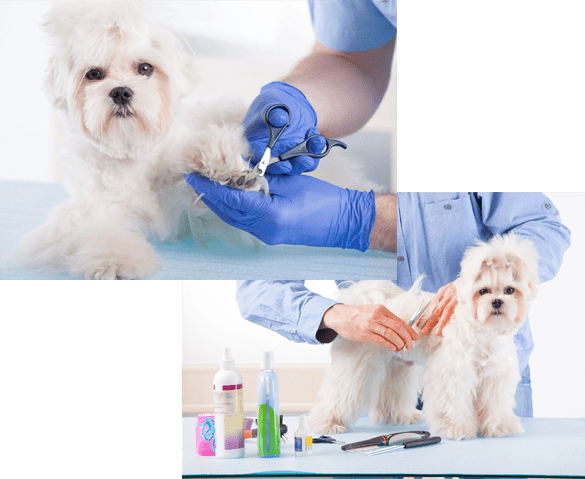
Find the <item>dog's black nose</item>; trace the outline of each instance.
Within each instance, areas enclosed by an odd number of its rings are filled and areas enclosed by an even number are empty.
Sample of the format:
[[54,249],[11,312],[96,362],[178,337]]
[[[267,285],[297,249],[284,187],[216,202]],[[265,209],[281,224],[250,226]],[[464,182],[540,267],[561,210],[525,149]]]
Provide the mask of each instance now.
[[110,96],[116,104],[121,105],[125,105],[129,103],[133,95],[133,91],[127,87],[117,87],[110,91]]
[[499,299],[494,299],[492,302],[492,306],[497,309],[499,309],[503,304],[504,303],[503,300]]

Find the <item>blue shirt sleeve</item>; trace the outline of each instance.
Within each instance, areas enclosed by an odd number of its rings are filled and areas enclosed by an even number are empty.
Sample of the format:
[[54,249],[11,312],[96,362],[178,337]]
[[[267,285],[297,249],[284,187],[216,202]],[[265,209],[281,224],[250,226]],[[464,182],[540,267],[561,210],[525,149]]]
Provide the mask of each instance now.
[[358,52],[376,48],[385,44],[396,36],[396,0],[392,0],[385,2],[378,0],[309,0],[309,7],[315,35],[319,42],[330,49],[345,52]]
[[330,300],[308,290],[304,285],[304,281],[268,281],[254,280],[252,281],[238,281],[236,298],[243,318],[247,320],[274,331],[290,340],[312,344],[320,344],[316,336],[324,313],[339,301]]

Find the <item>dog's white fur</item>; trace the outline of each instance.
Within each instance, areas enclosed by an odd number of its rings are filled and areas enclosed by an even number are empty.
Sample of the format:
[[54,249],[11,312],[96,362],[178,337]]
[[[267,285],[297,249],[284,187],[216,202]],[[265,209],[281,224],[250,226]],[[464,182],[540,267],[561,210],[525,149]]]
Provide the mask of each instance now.
[[[394,353],[371,343],[353,342],[337,336],[331,347],[332,362],[319,393],[319,402],[311,411],[309,420],[314,431],[336,433],[346,431],[362,412],[368,412],[372,423],[407,424],[419,421],[423,417],[416,407],[418,394],[422,386],[424,414],[433,433],[453,439],[469,438],[478,436],[491,437],[520,434],[523,429],[517,416],[513,413],[516,387],[520,378],[518,361],[513,337],[527,317],[529,304],[538,292],[537,255],[532,243],[509,233],[469,248],[462,259],[460,275],[455,282],[458,303],[453,316],[444,328],[442,338],[432,333],[421,337],[407,353]],[[392,283],[384,281],[363,281],[340,291],[340,301],[347,304],[382,304],[399,317],[409,320],[422,300],[429,301],[435,294],[421,291],[421,279],[407,292]],[[500,308],[495,308],[495,301],[502,300]]]
[[[189,96],[196,84],[197,76],[193,58],[186,53],[178,39],[165,30],[148,22],[145,13],[136,2],[107,2],[66,2],[53,9],[48,15],[44,26],[54,46],[46,78],[46,91],[54,106],[63,112],[68,122],[69,138],[61,153],[66,163],[67,188],[71,198],[53,210],[44,224],[25,237],[16,255],[21,263],[66,271],[73,275],[93,279],[139,279],[154,274],[159,267],[158,257],[146,237],[165,240],[188,228],[200,244],[205,242],[204,226],[214,232],[212,225],[224,231],[223,239],[241,244],[252,244],[256,241],[248,234],[226,226],[199,201],[198,196],[184,180],[183,173],[197,172],[222,184],[254,191],[267,191],[266,179],[257,176],[242,157],[249,153],[240,125],[248,106],[238,100],[218,98],[205,101]],[[110,94],[116,87],[127,87],[133,92],[128,106],[116,104]],[[98,67],[104,75],[103,79],[93,80],[85,75]],[[138,70],[143,63],[155,67],[150,75],[141,74]]]

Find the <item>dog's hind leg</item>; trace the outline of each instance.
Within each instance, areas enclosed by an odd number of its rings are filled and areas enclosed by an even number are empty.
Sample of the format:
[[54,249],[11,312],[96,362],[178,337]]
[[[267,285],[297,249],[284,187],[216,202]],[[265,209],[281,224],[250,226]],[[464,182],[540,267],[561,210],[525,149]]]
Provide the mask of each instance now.
[[386,423],[391,424],[409,424],[417,422],[422,418],[422,413],[416,409],[419,387],[419,381],[420,367],[400,361],[392,360],[386,364],[386,374],[382,386],[370,412],[371,423],[380,424]]
[[372,389],[378,389],[383,380],[384,368],[382,349],[368,343],[352,342],[339,337],[333,342],[331,349],[332,363],[318,394],[319,401],[312,409],[309,416],[309,422],[314,432],[321,433],[338,433],[345,432],[357,419],[363,410],[367,411],[372,401],[371,393]]

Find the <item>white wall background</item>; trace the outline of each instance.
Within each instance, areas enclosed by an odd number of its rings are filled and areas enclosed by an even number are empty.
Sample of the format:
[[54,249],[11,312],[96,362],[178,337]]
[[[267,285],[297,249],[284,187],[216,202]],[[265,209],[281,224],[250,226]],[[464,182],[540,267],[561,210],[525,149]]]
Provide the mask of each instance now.
[[[585,194],[549,193],[549,197],[560,210],[563,222],[572,230],[572,245],[566,253],[562,267],[558,275],[553,281],[541,285],[539,296],[532,304],[530,318],[535,344],[535,348],[530,362],[533,385],[535,417],[585,417],[585,402],[580,399],[585,395],[585,374],[581,366],[582,339],[585,335],[585,314],[579,303],[582,292],[582,272],[585,268],[585,225],[582,212],[585,207]],[[262,350],[274,349],[276,363],[325,363],[329,361],[328,346],[294,343],[274,332],[241,319],[235,299],[236,281],[185,281],[183,289],[183,364],[218,364],[224,347],[231,347],[236,364],[258,364]],[[306,287],[329,298],[336,288],[334,282],[308,281]]]
[[[251,102],[264,84],[284,77],[300,59],[309,52],[315,42],[306,1],[242,0],[198,0],[194,1],[144,2],[150,18],[165,25],[186,41],[197,59],[200,76],[199,86],[194,93],[200,96],[223,95],[241,98]],[[11,93],[2,95],[0,109],[10,113],[0,115],[0,179],[29,181],[58,182],[62,181],[57,144],[63,140],[61,117],[53,112],[42,90],[42,79],[49,53],[41,28],[42,17],[50,7],[50,2],[13,2],[0,2],[0,65],[18,65],[18,69],[10,69],[17,74],[0,74],[0,91]],[[395,132],[395,100],[396,80],[391,85],[392,94],[388,94],[375,117],[365,127],[366,131]],[[396,146],[393,140],[393,153]]]

